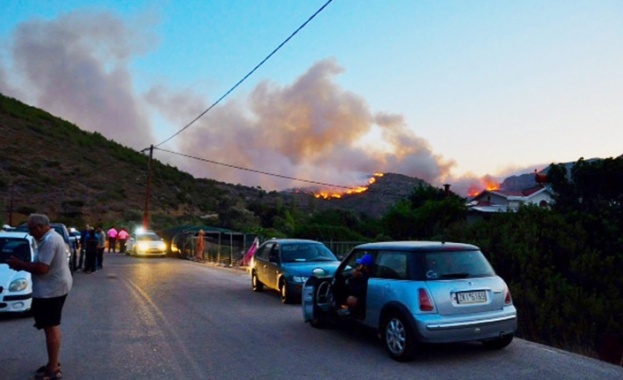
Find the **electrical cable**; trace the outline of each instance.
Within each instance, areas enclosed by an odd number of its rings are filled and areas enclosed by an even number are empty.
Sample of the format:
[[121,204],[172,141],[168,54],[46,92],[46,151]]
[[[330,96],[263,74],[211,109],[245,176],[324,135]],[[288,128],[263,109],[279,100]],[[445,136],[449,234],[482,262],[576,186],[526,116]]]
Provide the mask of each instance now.
[[243,167],[207,159],[197,157],[189,155],[160,148],[154,147],[154,149],[164,152],[189,158],[218,165],[232,168],[256,173],[280,178],[292,180],[325,186],[337,188],[349,189],[353,190],[353,187],[332,184],[316,181],[304,179],[282,175]]
[[154,149],[167,153],[213,164],[246,171],[275,177],[285,179],[328,187],[334,189],[359,190],[362,186],[367,188],[366,192],[384,195],[403,196],[405,195],[396,192],[392,192],[385,190],[380,190],[369,185],[352,187],[354,186],[346,186],[311,180],[277,174],[230,164],[202,158],[168,150],[154,147]]
[[321,7],[300,26],[292,33],[267,56],[248,73],[231,88],[211,105],[181,129],[171,136],[160,143],[154,146],[157,147],[166,143],[181,133],[188,128],[218,104],[250,76],[269,59],[279,50],[314,18],[330,4],[334,0],[329,0]]

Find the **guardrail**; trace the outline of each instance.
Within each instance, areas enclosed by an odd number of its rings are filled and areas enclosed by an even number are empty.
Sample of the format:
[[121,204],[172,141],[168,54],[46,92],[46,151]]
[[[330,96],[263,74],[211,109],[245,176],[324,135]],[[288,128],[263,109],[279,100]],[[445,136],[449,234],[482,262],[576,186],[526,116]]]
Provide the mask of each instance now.
[[[213,263],[224,266],[239,266],[244,255],[253,243],[253,235],[225,233],[207,233],[204,237],[204,246],[203,253],[198,253],[197,234],[195,230],[191,232],[183,232],[174,236],[171,242],[171,251],[174,256],[184,259],[201,261]],[[322,241],[337,257],[341,259],[349,253],[351,249],[357,245],[364,243],[359,241]]]

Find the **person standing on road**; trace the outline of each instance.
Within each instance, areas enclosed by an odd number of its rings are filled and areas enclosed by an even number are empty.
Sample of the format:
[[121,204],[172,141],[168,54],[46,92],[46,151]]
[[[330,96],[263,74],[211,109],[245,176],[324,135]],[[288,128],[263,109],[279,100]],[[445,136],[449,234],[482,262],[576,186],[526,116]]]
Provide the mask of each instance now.
[[103,260],[106,242],[106,235],[103,230],[102,226],[98,226],[96,230],[96,235],[98,242],[96,252],[96,268],[98,269],[102,269],[103,267]]
[[200,261],[204,260],[205,238],[205,233],[203,229],[200,229],[197,236],[196,245],[196,259]]
[[124,253],[126,252],[127,244],[127,240],[128,240],[130,236],[126,229],[122,227],[118,233],[117,238],[120,244],[120,253]]
[[85,265],[86,249],[86,239],[89,229],[91,228],[89,224],[85,224],[85,229],[81,231],[80,240],[80,254],[78,266],[77,270],[78,269],[83,269]]
[[97,267],[97,254],[99,242],[98,236],[96,232],[93,228],[90,228],[87,234],[85,246],[86,248],[86,257],[84,273],[90,274],[96,271]]
[[107,231],[108,243],[108,253],[112,252],[116,252],[116,241],[118,233],[118,232],[115,228],[115,226],[113,226]]
[[31,214],[28,219],[27,224],[29,232],[37,241],[36,259],[32,262],[25,262],[12,256],[6,261],[10,268],[18,271],[22,270],[32,273],[33,293],[31,310],[35,321],[34,327],[44,330],[45,334],[48,359],[48,363],[35,371],[36,379],[51,380],[63,378],[59,361],[61,342],[61,320],[62,310],[67,296],[71,289],[73,280],[67,260],[65,243],[63,237],[50,227],[49,218],[43,214]]

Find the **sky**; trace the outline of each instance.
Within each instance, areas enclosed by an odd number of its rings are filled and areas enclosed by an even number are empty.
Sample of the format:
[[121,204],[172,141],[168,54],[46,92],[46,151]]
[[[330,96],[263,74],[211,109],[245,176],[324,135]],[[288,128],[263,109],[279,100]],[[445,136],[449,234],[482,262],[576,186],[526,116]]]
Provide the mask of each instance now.
[[511,175],[530,173],[554,163],[574,162],[581,158],[608,158],[623,155],[623,2],[617,0],[509,1],[237,0],[187,1],[6,0],[0,10],[0,92],[139,151],[154,144],[154,158],[202,178],[272,190],[330,184],[339,189],[364,185],[374,172],[397,173],[419,178],[437,187],[447,183],[460,195]]

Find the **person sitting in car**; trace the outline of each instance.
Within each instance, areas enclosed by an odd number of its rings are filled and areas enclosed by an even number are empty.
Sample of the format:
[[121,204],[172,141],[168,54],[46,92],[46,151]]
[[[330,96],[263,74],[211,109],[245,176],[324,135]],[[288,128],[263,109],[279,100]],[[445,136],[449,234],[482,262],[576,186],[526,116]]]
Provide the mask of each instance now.
[[367,254],[356,260],[357,266],[353,272],[351,277],[346,282],[348,294],[346,298],[345,303],[342,307],[342,314],[351,315],[359,318],[365,314],[365,304],[368,280],[374,263],[373,255]]

